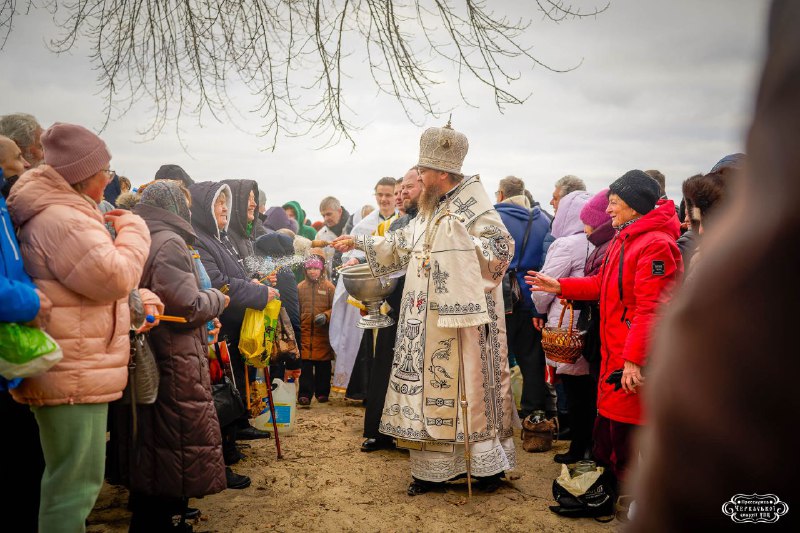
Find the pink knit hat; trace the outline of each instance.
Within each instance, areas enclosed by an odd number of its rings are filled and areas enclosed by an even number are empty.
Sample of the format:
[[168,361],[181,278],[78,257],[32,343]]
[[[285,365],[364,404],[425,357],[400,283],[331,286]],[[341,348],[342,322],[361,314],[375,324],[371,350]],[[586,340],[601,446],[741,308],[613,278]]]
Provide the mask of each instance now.
[[612,218],[605,212],[608,205],[608,195],[609,189],[603,189],[589,200],[584,206],[580,213],[580,218],[583,223],[593,228],[597,228]]
[[318,256],[313,256],[306,259],[303,266],[307,269],[312,268],[322,269],[324,266],[324,261]]
[[56,122],[41,135],[41,142],[45,153],[44,158],[46,164],[52,166],[71,186],[87,179],[108,166],[111,156],[104,142],[96,135],[82,126]]

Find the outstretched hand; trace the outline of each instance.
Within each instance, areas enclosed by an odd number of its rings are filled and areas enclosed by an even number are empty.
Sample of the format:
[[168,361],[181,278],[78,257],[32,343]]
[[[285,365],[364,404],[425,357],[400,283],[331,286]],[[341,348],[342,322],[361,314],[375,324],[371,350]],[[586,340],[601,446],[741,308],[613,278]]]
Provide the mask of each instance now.
[[547,276],[536,271],[527,271],[527,274],[524,279],[526,284],[529,285],[531,292],[538,291],[559,294],[561,293],[561,287],[560,283],[557,279]]
[[349,235],[343,235],[338,237],[331,242],[331,246],[336,250],[343,253],[348,252],[354,249],[355,245],[355,241],[353,236]]

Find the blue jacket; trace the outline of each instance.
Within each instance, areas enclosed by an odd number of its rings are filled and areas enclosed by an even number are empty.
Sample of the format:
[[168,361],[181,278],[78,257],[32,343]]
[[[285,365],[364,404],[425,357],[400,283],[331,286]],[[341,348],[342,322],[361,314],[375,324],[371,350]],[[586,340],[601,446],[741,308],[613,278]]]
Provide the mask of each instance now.
[[517,305],[524,309],[531,310],[535,313],[531,300],[527,295],[527,286],[524,281],[525,273],[529,270],[538,270],[544,262],[543,243],[545,236],[549,233],[550,221],[537,206],[533,208],[533,218],[529,235],[524,254],[520,254],[531,211],[524,207],[509,203],[499,203],[494,206],[515,242],[515,254],[509,266],[509,271],[516,270],[517,279],[523,296]]
[[[39,298],[35,291],[35,286],[23,267],[22,259],[15,233],[7,208],[5,200],[0,194],[0,322],[15,322],[24,323],[33,320],[38,313],[40,305]],[[0,189],[4,182],[0,169]]]

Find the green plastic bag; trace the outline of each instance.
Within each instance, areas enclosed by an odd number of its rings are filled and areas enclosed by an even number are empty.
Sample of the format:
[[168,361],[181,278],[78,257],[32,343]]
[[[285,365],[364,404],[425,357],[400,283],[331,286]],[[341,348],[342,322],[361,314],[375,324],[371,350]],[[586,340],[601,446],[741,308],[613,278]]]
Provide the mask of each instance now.
[[42,330],[14,323],[0,323],[0,375],[7,379],[32,377],[44,373],[60,361],[63,357],[63,353],[55,340]]

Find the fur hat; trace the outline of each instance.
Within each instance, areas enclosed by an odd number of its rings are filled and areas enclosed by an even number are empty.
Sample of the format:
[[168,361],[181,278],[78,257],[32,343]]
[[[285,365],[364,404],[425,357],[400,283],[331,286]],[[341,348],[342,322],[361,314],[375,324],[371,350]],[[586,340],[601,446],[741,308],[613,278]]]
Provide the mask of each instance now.
[[613,182],[609,187],[609,194],[614,194],[620,197],[629,206],[641,215],[645,215],[654,209],[656,204],[660,197],[660,186],[656,181],[644,172],[640,170],[631,170]]
[[79,183],[89,178],[108,167],[111,157],[106,145],[98,136],[82,126],[56,122],[41,135],[41,141],[45,154],[45,163],[53,168],[71,185]]
[[462,176],[461,168],[469,147],[467,137],[463,134],[452,129],[449,121],[443,128],[432,127],[425,130],[420,139],[420,150],[418,166],[450,173]]
[[608,204],[608,195],[609,189],[604,189],[595,195],[585,204],[580,213],[580,218],[583,223],[593,228],[597,228],[612,218],[606,211]]
[[119,195],[116,200],[116,206],[121,209],[132,210],[140,201],[141,197],[138,193],[130,192],[126,192]]

